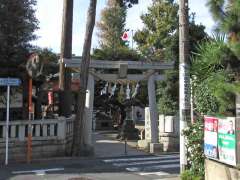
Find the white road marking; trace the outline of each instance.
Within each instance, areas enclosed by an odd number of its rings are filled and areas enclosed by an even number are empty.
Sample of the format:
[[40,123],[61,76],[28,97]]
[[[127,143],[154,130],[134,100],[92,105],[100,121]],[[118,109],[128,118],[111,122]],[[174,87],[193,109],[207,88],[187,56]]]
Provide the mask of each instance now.
[[166,163],[179,163],[179,159],[171,159],[167,160],[163,160],[147,161],[136,162],[124,163],[113,163],[113,165],[119,167],[126,166],[141,165],[155,164]]
[[126,168],[126,170],[132,172],[136,172],[140,171],[140,168],[134,167],[130,168]]
[[46,172],[41,170],[37,172],[36,173],[37,176],[41,176],[46,175]]
[[106,163],[111,163],[113,166],[118,167],[123,167],[128,171],[136,174],[142,176],[156,176],[166,178],[164,177],[172,175],[168,172],[164,172],[172,169],[172,170],[180,168],[179,155],[177,154],[171,154],[173,155],[169,155],[149,156],[132,157],[118,158],[112,159],[108,159],[102,160]]
[[173,178],[176,179],[180,179],[180,178],[179,174],[175,174],[173,175],[165,175],[168,177],[163,177],[160,179],[152,179],[155,180],[163,180],[166,179],[164,180],[171,178],[169,179]]
[[96,143],[119,143],[119,141],[111,140],[97,140]]
[[152,157],[154,156],[147,157],[131,158],[114,159],[110,159],[102,160],[107,163],[114,162],[123,162],[132,161],[136,161],[151,160],[155,160],[168,159],[175,158],[179,158],[179,155],[166,155],[162,156],[158,156]]
[[63,168],[54,168],[50,169],[41,169],[37,170],[23,171],[13,171],[12,174],[23,174],[32,173],[36,173],[38,175],[43,175],[47,172],[59,171],[63,171],[65,169]]
[[132,172],[145,171],[149,171],[159,169],[163,169],[174,168],[178,168],[181,166],[178,164],[169,164],[165,165],[158,165],[154,166],[142,167],[134,167],[126,168],[126,170]]
[[141,173],[137,173],[142,176],[153,175],[163,176],[164,175],[170,175],[170,174],[165,172],[159,171],[160,172],[155,172]]

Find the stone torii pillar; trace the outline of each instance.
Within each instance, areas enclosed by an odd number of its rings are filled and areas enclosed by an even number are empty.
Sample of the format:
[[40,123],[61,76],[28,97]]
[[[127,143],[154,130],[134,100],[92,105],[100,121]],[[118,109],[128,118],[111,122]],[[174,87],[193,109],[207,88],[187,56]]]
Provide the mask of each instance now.
[[153,71],[153,74],[149,77],[148,82],[148,90],[149,104],[150,118],[151,136],[151,143],[158,143],[158,115],[156,99],[155,81],[155,75]]
[[[156,99],[156,93],[155,86],[156,76],[154,71],[150,71],[148,72],[152,73],[148,79],[148,88],[149,106],[149,113],[150,125],[151,133],[150,131],[151,136],[150,140],[149,149],[150,153],[159,152],[161,151],[162,147],[162,146],[159,142],[158,122],[158,113]],[[146,120],[145,121],[146,123]]]

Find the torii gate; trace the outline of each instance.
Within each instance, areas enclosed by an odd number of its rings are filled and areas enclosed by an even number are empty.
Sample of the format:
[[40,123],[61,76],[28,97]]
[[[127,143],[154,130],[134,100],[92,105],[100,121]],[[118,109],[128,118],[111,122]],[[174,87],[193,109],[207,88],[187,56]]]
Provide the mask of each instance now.
[[[103,80],[108,82],[125,81],[125,82],[134,81],[139,82],[144,80],[148,82],[148,86],[149,108],[150,112],[151,142],[149,143],[158,143],[158,116],[156,98],[155,85],[155,81],[159,81],[164,80],[164,75],[161,75],[162,70],[166,70],[173,69],[174,62],[164,63],[166,62],[153,62],[131,61],[122,61],[92,60],[90,61],[88,83],[87,89],[85,111],[85,127],[84,131],[85,136],[84,138],[86,143],[89,147],[93,147],[92,134],[92,116],[93,112],[94,90],[94,80]],[[80,72],[80,68],[81,58],[73,58],[71,59],[64,59],[65,67],[73,70],[76,72]],[[99,68],[100,70],[107,69],[118,69],[118,74],[105,74],[98,72]],[[141,70],[144,72],[141,74],[128,74],[128,69],[133,70]]]

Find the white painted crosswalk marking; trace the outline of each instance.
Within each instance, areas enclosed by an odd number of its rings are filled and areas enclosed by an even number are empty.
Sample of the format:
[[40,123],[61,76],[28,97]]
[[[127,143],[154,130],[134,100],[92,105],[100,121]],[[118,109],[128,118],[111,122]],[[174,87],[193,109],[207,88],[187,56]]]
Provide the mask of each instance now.
[[165,164],[167,165],[162,165],[150,166],[142,168],[143,167],[134,167],[126,168],[126,170],[133,172],[149,171],[153,170],[162,169],[177,168],[181,166],[178,164]]
[[161,176],[165,175],[169,175],[171,174],[164,172],[161,171],[157,172],[152,172],[144,173],[140,173],[138,174],[142,176],[155,175]]
[[124,158],[118,159],[119,158],[112,159],[108,159],[102,161],[109,163],[112,162],[122,162],[137,161],[152,160],[157,160],[166,159],[175,158],[179,158],[179,155],[168,155],[164,156],[152,156],[148,157],[148,156],[136,158]]
[[54,168],[50,169],[40,169],[36,170],[22,171],[13,171],[12,174],[24,174],[35,173],[37,175],[43,175],[47,172],[62,171],[64,171],[64,168]]
[[119,167],[126,166],[141,165],[157,164],[162,163],[179,163],[179,159],[170,159],[166,160],[162,160],[148,161],[142,161],[126,163],[113,163],[113,165]]
[[180,167],[179,155],[177,154],[170,154],[166,155],[161,155],[157,156],[153,155],[141,156],[136,156],[130,157],[132,156],[122,158],[118,158],[106,159],[102,160],[106,163],[111,164],[116,167],[120,168],[124,168],[126,170],[130,172],[132,172],[141,176],[146,176],[151,179],[156,179],[174,176],[178,176],[179,171]]

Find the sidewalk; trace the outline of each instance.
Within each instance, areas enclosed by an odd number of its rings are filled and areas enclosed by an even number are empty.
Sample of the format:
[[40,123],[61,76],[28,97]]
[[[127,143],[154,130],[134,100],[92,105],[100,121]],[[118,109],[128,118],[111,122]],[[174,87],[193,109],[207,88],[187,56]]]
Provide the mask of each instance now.
[[[126,156],[149,155],[148,153],[141,151],[133,147],[135,143],[134,142],[128,142],[128,146],[127,144],[126,146],[126,150],[127,154],[125,154],[125,142],[123,141],[118,141],[115,137],[117,136],[117,132],[98,131],[100,132],[94,132],[95,148],[95,157],[111,157]],[[129,145],[131,143],[132,148]]]

